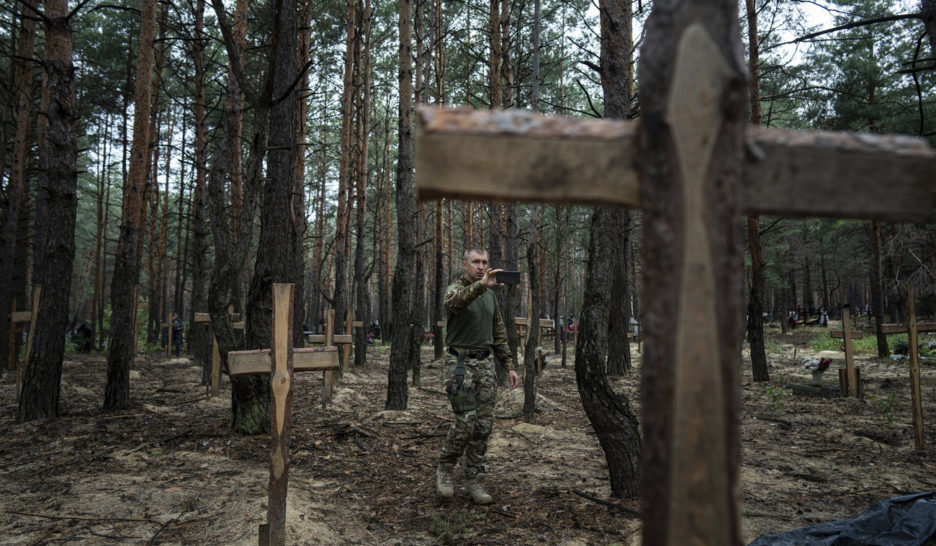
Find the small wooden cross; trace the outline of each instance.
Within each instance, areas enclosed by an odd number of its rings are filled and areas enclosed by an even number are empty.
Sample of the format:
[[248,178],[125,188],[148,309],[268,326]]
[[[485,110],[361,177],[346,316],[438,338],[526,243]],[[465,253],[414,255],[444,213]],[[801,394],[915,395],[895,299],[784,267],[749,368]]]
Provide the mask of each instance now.
[[[207,396],[212,397],[218,396],[219,392],[220,366],[220,356],[217,339],[212,331],[212,354],[210,380]],[[230,313],[232,321],[232,330],[245,330],[245,321],[239,319],[239,314]],[[194,312],[194,323],[208,323],[210,327],[211,318],[209,313],[199,312]]]
[[[726,0],[654,1],[641,56],[641,122],[568,119],[515,111],[417,110],[416,181],[419,199],[454,198],[641,206],[644,210],[644,299],[650,302],[644,316],[642,513],[645,544],[741,544],[737,476],[740,459],[739,406],[742,318],[740,275],[743,265],[737,227],[739,215],[760,215],[856,217],[896,221],[923,220],[929,212],[936,165],[932,149],[924,140],[905,137],[745,128],[745,67],[733,53],[740,50],[736,3]],[[667,332],[675,324],[675,337]]]
[[[14,299],[9,319],[10,323],[9,332],[8,374],[15,375],[15,386],[16,400],[18,405],[22,386],[22,369],[16,366],[16,342],[15,337],[17,330],[16,325],[20,323],[29,322],[30,324],[26,347],[26,354],[24,362],[28,362],[36,330],[36,323],[42,286],[36,283],[33,287],[31,311],[16,311],[16,300]],[[7,381],[11,380],[8,375]]]
[[845,384],[841,394],[854,397],[859,395],[859,375],[857,369],[855,368],[853,358],[854,352],[851,340],[863,338],[861,332],[851,330],[850,323],[850,304],[845,304],[842,308],[842,320],[843,330],[829,330],[830,338],[843,339],[846,369]]
[[[350,334],[334,334],[335,314],[334,309],[329,309],[326,315],[325,334],[313,334],[306,337],[307,342],[314,344],[323,344],[326,346],[341,346],[343,352],[343,362],[347,363],[350,358],[350,349],[353,342],[353,336]],[[334,375],[336,373],[332,370],[326,370],[323,375],[322,398],[322,407],[324,410],[331,401],[334,384]],[[355,324],[351,321],[350,311],[347,316],[347,323]]]
[[925,450],[925,434],[922,407],[920,370],[917,333],[926,332],[936,332],[936,322],[917,322],[915,310],[915,291],[913,285],[906,285],[907,320],[905,324],[882,324],[882,329],[885,334],[908,333],[908,354],[910,361],[911,399],[912,418],[915,448],[919,451]]
[[273,287],[273,316],[271,349],[228,352],[228,365],[230,376],[271,374],[271,430],[270,469],[267,523],[268,529],[261,528],[261,533],[268,532],[269,544],[279,546],[285,545],[285,524],[289,461],[288,448],[294,372],[334,370],[338,368],[338,355],[336,347],[293,349],[292,344],[293,300],[294,290],[293,284],[275,283]]

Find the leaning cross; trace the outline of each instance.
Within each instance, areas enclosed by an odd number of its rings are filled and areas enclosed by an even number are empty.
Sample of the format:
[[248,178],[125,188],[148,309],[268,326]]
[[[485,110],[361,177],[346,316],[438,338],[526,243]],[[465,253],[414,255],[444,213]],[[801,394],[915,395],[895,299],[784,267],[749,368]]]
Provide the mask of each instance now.
[[922,407],[919,353],[917,334],[924,332],[936,332],[936,322],[917,322],[915,307],[915,291],[913,286],[908,284],[906,288],[906,299],[907,319],[905,324],[882,324],[882,330],[884,334],[906,333],[908,337],[908,355],[910,362],[909,371],[910,375],[911,397],[912,420],[915,448],[921,452],[925,450],[925,439]]
[[274,283],[273,289],[272,349],[228,352],[228,367],[230,376],[269,374],[272,395],[270,465],[267,522],[266,527],[261,526],[261,543],[264,538],[263,534],[268,533],[269,541],[264,543],[277,546],[285,544],[285,524],[289,461],[288,446],[294,372],[334,370],[338,368],[338,353],[335,347],[292,349],[293,302],[294,288],[292,284]]
[[[737,229],[739,216],[761,214],[876,218],[890,221],[921,220],[928,214],[936,165],[933,151],[923,140],[904,137],[786,131],[744,127],[746,100],[744,68],[729,52],[740,51],[736,4],[733,0],[655,1],[641,58],[641,121],[577,120],[540,116],[525,112],[476,112],[419,107],[417,118],[416,170],[419,199],[454,198],[624,205],[643,208],[644,294],[645,357],[642,369],[643,423],[641,486],[644,542],[648,544],[741,544],[738,498],[740,371],[743,316],[741,291],[743,264]],[[676,323],[675,340],[665,333]]]

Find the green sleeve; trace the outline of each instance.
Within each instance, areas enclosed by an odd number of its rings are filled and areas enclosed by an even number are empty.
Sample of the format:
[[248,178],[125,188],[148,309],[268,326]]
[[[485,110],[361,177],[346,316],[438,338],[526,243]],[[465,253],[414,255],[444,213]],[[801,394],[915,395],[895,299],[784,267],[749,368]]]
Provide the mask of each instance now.
[[496,297],[495,299],[495,309],[493,321],[493,350],[497,359],[505,369],[509,371],[513,369],[513,363],[511,355],[505,326]]
[[444,304],[445,308],[449,313],[456,314],[468,306],[479,296],[484,293],[487,289],[481,285],[480,280],[462,287],[459,283],[452,283],[446,290],[444,294]]

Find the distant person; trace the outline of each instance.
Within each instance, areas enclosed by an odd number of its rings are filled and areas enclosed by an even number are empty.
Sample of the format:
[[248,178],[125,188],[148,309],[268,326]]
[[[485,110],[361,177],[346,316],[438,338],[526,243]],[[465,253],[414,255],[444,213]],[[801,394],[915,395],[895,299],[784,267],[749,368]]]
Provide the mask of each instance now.
[[177,313],[173,313],[172,324],[172,337],[174,352],[177,357],[181,355],[182,339],[184,326],[184,322]]
[[494,500],[483,488],[483,479],[486,468],[487,441],[493,427],[496,396],[496,378],[494,356],[507,370],[510,388],[516,388],[520,379],[514,370],[504,324],[496,296],[490,289],[504,284],[497,283],[496,274],[503,270],[490,268],[487,251],[478,249],[470,249],[465,252],[463,262],[464,273],[445,290],[444,303],[448,316],[446,335],[448,350],[445,366],[445,387],[452,405],[454,416],[443,446],[436,475],[437,493],[444,498],[454,497],[453,478],[453,467],[461,456],[465,454],[467,488],[475,504],[490,504]]

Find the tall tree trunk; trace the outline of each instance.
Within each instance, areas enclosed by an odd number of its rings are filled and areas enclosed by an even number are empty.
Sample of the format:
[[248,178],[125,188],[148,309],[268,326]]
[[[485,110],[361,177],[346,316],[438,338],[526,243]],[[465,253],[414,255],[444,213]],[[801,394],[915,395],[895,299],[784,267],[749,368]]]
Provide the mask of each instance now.
[[[748,301],[748,317],[747,332],[751,356],[753,381],[769,381],[769,373],[766,358],[763,319],[763,298],[765,279],[765,265],[760,237],[758,216],[747,218],[747,237],[752,266],[751,283]],[[749,94],[751,105],[751,125],[761,125],[761,105],[759,87],[759,74],[757,16],[753,0],[746,0],[746,4],[749,34]]]
[[399,137],[396,187],[396,198],[398,225],[398,256],[393,278],[392,296],[393,318],[394,323],[388,373],[388,389],[385,409],[400,410],[407,408],[408,394],[406,382],[407,358],[409,354],[408,340],[412,313],[412,272],[414,265],[414,196],[412,162],[412,19],[411,4],[409,0],[398,0],[399,31]]
[[199,324],[194,323],[194,312],[207,312],[206,276],[209,267],[206,262],[208,245],[208,230],[206,218],[206,182],[207,134],[204,57],[205,39],[203,31],[205,0],[197,0],[194,9],[194,39],[192,45],[192,53],[195,72],[195,91],[194,110],[195,132],[194,161],[195,181],[191,205],[192,231],[191,263],[192,273],[191,313],[188,317],[191,335],[189,346],[195,362],[202,370],[202,385],[210,382],[211,367],[212,335],[210,325],[205,323]]
[[931,53],[935,59],[936,57],[936,0],[921,0],[921,15],[925,25],[926,32],[931,49]]
[[327,149],[328,141],[326,128],[324,122],[320,127],[320,137],[321,141],[320,148],[317,154],[316,193],[317,197],[316,202],[317,207],[313,235],[312,266],[314,283],[313,287],[314,293],[310,295],[310,318],[317,329],[323,322],[323,308],[321,295],[323,290],[323,255],[325,224],[325,199],[327,179]]
[[[234,90],[226,95],[225,107],[233,112],[233,129],[237,144],[231,150],[229,173],[230,181],[230,209],[232,242],[236,247],[240,245],[242,233],[247,233],[241,226],[242,220],[253,219],[251,214],[244,213],[246,193],[250,191],[245,185],[242,138],[243,130],[243,116],[246,91],[236,81],[235,71],[229,69],[228,78],[229,89]],[[246,50],[247,19],[249,10],[249,0],[235,0],[233,17],[232,36],[233,44],[240,58],[244,57]],[[243,308],[244,290],[247,267],[239,266],[239,275],[230,286],[230,304],[235,312],[241,313],[242,318],[246,315]],[[266,125],[268,106],[264,112],[254,111],[255,123]],[[258,132],[255,127],[253,131],[254,139],[258,136],[266,137],[266,129]],[[255,121],[260,117],[264,118],[262,122]],[[253,377],[250,384],[257,383]],[[248,245],[248,238],[243,244]]]
[[[333,304],[336,316],[335,333],[345,333],[345,317],[348,306],[347,295],[347,258],[346,249],[349,239],[349,207],[348,196],[352,184],[353,146],[352,138],[354,123],[353,101],[355,93],[353,77],[354,71],[354,52],[356,40],[356,0],[347,0],[346,46],[342,103],[342,116],[338,200],[334,243],[335,283],[333,298]],[[343,352],[339,351],[340,364],[342,371],[347,363],[343,362]]]
[[[290,255],[295,249],[296,219],[289,213],[293,210],[294,170],[296,148],[297,94],[294,84],[297,76],[297,19],[296,0],[283,0],[275,3],[271,54],[272,92],[272,105],[269,111],[269,146],[267,154],[267,176],[263,188],[259,241],[255,266],[248,292],[246,342],[248,348],[254,349],[269,346],[272,329],[272,284],[284,282],[296,284],[300,280],[293,277],[294,272],[290,266]],[[265,389],[259,400],[246,401],[249,408],[256,408],[262,404],[268,410],[269,394]],[[269,421],[266,413],[262,430],[268,430]],[[251,423],[249,429],[259,429],[259,423]],[[251,420],[257,413],[250,411]]]
[[74,240],[77,205],[77,133],[73,86],[74,78],[71,31],[69,23],[67,0],[45,0],[46,25],[44,66],[50,101],[46,114],[48,121],[46,153],[40,159],[45,183],[39,187],[37,200],[44,201],[47,219],[55,229],[49,230],[43,240],[44,246],[35,249],[42,267],[35,271],[37,283],[43,286],[36,322],[34,344],[26,367],[17,414],[18,421],[57,417],[68,316],[68,307],[75,250]]
[[104,279],[106,262],[105,251],[106,253],[105,224],[107,201],[104,197],[109,194],[109,151],[108,147],[110,130],[110,117],[105,115],[101,135],[101,159],[97,190],[95,247],[94,282],[91,326],[95,333],[99,332],[99,325],[103,320]]
[[[13,300],[17,298],[22,309],[25,302],[17,283],[5,281],[12,278],[17,267],[25,269],[25,263],[17,263],[17,246],[25,245],[27,241],[18,239],[18,227],[21,220],[24,202],[27,198],[26,179],[29,146],[31,139],[30,113],[33,94],[33,70],[30,60],[33,54],[35,34],[35,14],[30,12],[38,6],[38,0],[26,0],[20,7],[20,25],[17,47],[17,58],[13,61],[15,105],[16,133],[10,175],[6,188],[0,236],[0,278],[5,280],[0,289],[0,317],[7,317],[12,307]],[[8,363],[10,322],[4,318],[0,322],[0,371],[9,370],[8,380],[12,380],[16,360]]]
[[[178,312],[180,317],[187,317],[184,303],[184,289],[187,279],[185,272],[187,262],[185,258],[187,254],[189,230],[184,229],[184,220],[186,216],[186,206],[190,206],[190,199],[186,198],[186,165],[184,160],[180,166],[179,181],[179,190],[176,216],[177,220],[176,229],[176,250],[174,267],[175,271],[175,277],[174,282],[175,290],[173,299],[174,307]],[[187,117],[183,115],[182,126],[182,136],[181,149],[188,150],[188,134]],[[184,99],[184,108],[188,110],[188,101]]]
[[145,225],[149,236],[142,234],[138,241],[138,248],[142,259],[144,243],[148,242],[148,296],[149,304],[147,310],[147,340],[151,343],[157,343],[161,335],[160,322],[165,318],[164,305],[164,291],[160,289],[161,267],[158,251],[159,186],[157,181],[158,177],[160,156],[159,138],[164,114],[160,108],[160,95],[162,84],[162,73],[166,49],[168,45],[165,39],[168,13],[168,3],[163,3],[158,10],[156,48],[154,55],[153,91],[151,98],[149,141],[149,169],[143,199],[141,225]]
[[[284,87],[292,85],[296,75],[295,6],[280,5],[273,12],[273,47],[268,56],[268,63],[260,94],[250,88],[241,62],[242,55],[235,33],[228,24],[221,0],[213,0],[212,4],[223,35],[233,77],[228,83],[221,139],[208,178],[207,195],[215,252],[207,296],[207,305],[211,318],[211,328],[217,340],[222,366],[226,366],[227,352],[242,345],[231,326],[228,307],[236,298],[250,247],[246,242],[251,240],[266,151],[275,148],[280,155],[267,163],[270,179],[276,181],[264,187],[264,208],[272,201],[269,207],[280,217],[275,227],[276,236],[269,236],[271,226],[267,225],[267,238],[260,234],[259,251],[291,253],[290,241],[291,225],[290,214],[292,179],[292,157],[295,134],[295,95],[284,93]],[[232,401],[232,429],[242,434],[257,434],[269,431],[269,379],[264,376],[231,377]],[[256,348],[269,344],[272,307],[271,284],[288,278],[286,274],[276,275],[277,280],[271,281],[269,271],[265,270],[258,275],[256,269],[272,265],[281,273],[289,268],[285,255],[271,256],[258,252],[252,293],[259,297],[248,306],[246,341],[249,347]],[[231,100],[239,92],[253,105],[254,121],[243,191],[242,209],[233,230],[234,218],[229,214],[225,194],[225,181],[232,168],[231,162],[236,156],[233,151],[238,144],[237,129],[240,108],[237,100]],[[276,144],[267,135],[271,123],[276,123],[280,132]],[[279,99],[280,116],[274,118],[271,109],[272,95]],[[273,83],[274,74],[281,78],[291,78],[290,84]],[[281,26],[280,15],[287,22],[285,31]],[[261,217],[261,230],[266,225]]]
[[[604,117],[610,119],[626,119],[631,117],[632,69],[632,41],[630,1],[607,0],[600,3],[601,23],[601,77],[605,106]],[[618,303],[610,308],[608,327],[609,335],[608,342],[607,367],[609,375],[620,375],[630,367],[630,351],[627,336],[630,316],[628,307],[625,303],[629,279],[626,254],[630,232],[630,214],[626,209],[613,210],[610,228],[620,243],[611,248],[613,264],[612,268],[611,301]]]
[[564,244],[566,225],[562,220],[567,217],[563,213],[563,207],[557,205],[554,209],[555,219],[555,248],[556,264],[553,289],[554,297],[553,301],[552,314],[555,326],[554,330],[555,334],[554,339],[554,353],[559,354],[562,349],[562,344],[566,332],[563,323],[561,313],[564,309],[560,308],[560,304],[562,289],[562,280],[564,256],[563,250]]
[[618,243],[614,231],[613,210],[598,207],[593,213],[583,308],[579,324],[578,344],[575,349],[575,366],[577,387],[586,413],[604,451],[608,466],[612,497],[631,498],[638,496],[640,480],[640,449],[641,441],[636,417],[630,409],[628,397],[616,394],[608,383],[604,371],[605,358],[607,354],[607,327],[611,303],[606,291],[613,281],[613,252]]
[[[538,227],[535,222],[531,221],[531,231],[527,249],[527,259],[530,294],[531,301],[529,321],[529,335],[524,348],[524,378],[523,382],[524,394],[523,414],[525,423],[535,423],[535,418],[537,387],[537,335],[539,331],[538,320],[542,310],[542,303],[539,295],[539,281],[536,246],[536,234]],[[537,214],[534,209],[533,215]]]
[[149,134],[149,116],[151,104],[157,0],[141,0],[141,22],[134,97],[133,141],[131,146],[129,172],[123,188],[123,208],[117,252],[111,287],[111,337],[107,358],[107,376],[104,405],[104,409],[121,409],[129,406],[129,370],[133,360],[134,338],[137,333],[133,330],[135,305],[134,290],[139,276],[140,258],[138,251],[138,244],[141,233],[141,216],[147,175]]
[[[355,296],[355,318],[363,324],[370,323],[370,303],[367,288],[368,276],[365,271],[366,207],[366,196],[368,176],[368,145],[370,101],[370,34],[372,13],[369,0],[358,8],[362,14],[363,58],[359,71],[359,89],[357,134],[356,136],[358,152],[357,160],[356,213],[356,239],[354,280]],[[355,353],[355,366],[361,366],[366,363],[367,329],[362,327],[354,331]]]
[[871,305],[874,316],[875,333],[877,341],[878,356],[885,359],[890,354],[886,336],[883,331],[882,324],[883,311],[882,282],[881,251],[881,236],[880,223],[873,220],[872,225],[871,243],[872,249],[872,262],[870,270],[871,284],[870,290],[871,296]]
[[380,237],[378,253],[379,257],[378,288],[379,310],[379,322],[381,326],[381,340],[389,340],[392,335],[392,325],[390,300],[391,296],[390,283],[391,278],[390,269],[390,241],[392,237],[390,226],[391,213],[390,208],[391,193],[390,184],[390,135],[391,131],[390,114],[390,101],[387,99],[384,117],[384,132],[383,139],[384,145],[381,171],[378,209],[380,220],[380,225],[378,229]]
[[292,237],[294,250],[291,259],[291,276],[295,281],[294,290],[293,343],[301,347],[305,338],[303,334],[307,320],[305,302],[306,286],[305,277],[307,253],[305,239],[307,228],[305,199],[306,195],[305,174],[308,103],[308,71],[306,66],[310,59],[312,6],[312,0],[299,0],[299,9],[297,57],[297,67],[303,71],[300,75],[297,96],[296,148],[294,159],[294,181],[292,210],[291,214],[294,219],[294,230]]
[[[441,199],[436,203],[435,232],[435,261],[434,270],[431,323],[434,343],[434,360],[442,359],[444,352],[444,343],[443,328],[437,324],[444,319],[443,297],[446,286],[445,264],[446,248],[444,213],[446,204],[445,200]],[[445,50],[445,39],[446,34],[442,20],[442,0],[435,0],[434,5],[434,39],[436,48],[433,56],[435,83],[435,102],[440,105],[445,104],[444,90]],[[448,248],[448,254],[451,255],[452,249]],[[451,199],[446,203],[451,207]]]
[[[623,251],[619,232],[625,223],[621,211],[599,208],[593,213],[585,290],[578,343],[575,353],[576,381],[585,411],[604,451],[608,466],[612,496],[630,499],[638,495],[640,440],[637,418],[631,411],[627,397],[615,394],[607,382],[604,369],[608,348],[608,325],[612,316],[611,302],[606,293],[608,286],[614,286],[615,266],[619,269],[623,261],[614,256]],[[606,117],[619,118],[625,116],[629,109],[626,73],[629,53],[625,46],[630,19],[622,4],[602,3],[602,86],[605,91]],[[623,327],[626,336],[626,322]]]
[[489,75],[491,108],[499,108],[503,107],[503,94],[501,82],[501,70],[500,65],[502,57],[501,28],[501,17],[500,10],[501,0],[490,0],[489,27],[490,52],[489,61]]

